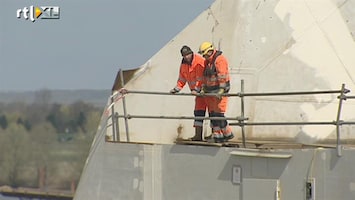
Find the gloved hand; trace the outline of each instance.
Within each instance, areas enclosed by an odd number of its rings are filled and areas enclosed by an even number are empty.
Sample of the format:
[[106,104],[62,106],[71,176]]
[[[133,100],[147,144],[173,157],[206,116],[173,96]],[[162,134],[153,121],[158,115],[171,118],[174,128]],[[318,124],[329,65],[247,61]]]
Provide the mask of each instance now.
[[225,90],[222,88],[220,88],[217,93],[216,96],[218,99],[221,99],[223,94],[224,94]]
[[127,94],[128,92],[128,90],[124,88],[121,88],[118,92],[122,94]]
[[203,87],[199,93],[200,96],[204,96],[205,95],[205,91]]
[[174,88],[170,90],[170,93],[173,94],[177,93],[178,91]]
[[192,89],[191,94],[197,96],[198,94],[199,93],[195,90],[193,90]]

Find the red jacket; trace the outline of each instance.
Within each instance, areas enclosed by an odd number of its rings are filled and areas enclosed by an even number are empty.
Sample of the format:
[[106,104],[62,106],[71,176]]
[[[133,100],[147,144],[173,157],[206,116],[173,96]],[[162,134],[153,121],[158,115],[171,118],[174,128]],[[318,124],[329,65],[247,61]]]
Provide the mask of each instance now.
[[186,83],[188,84],[191,91],[195,89],[198,93],[201,89],[203,76],[204,66],[204,58],[197,54],[193,54],[192,62],[188,63],[183,59],[181,64],[180,67],[179,77],[176,85],[175,90],[179,91],[184,87]]

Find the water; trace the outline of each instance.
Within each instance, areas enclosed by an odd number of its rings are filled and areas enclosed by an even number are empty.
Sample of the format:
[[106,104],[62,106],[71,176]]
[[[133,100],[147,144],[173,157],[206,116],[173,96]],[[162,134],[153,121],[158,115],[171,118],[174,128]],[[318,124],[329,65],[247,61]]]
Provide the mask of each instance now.
[[4,196],[1,194],[0,195],[0,200],[16,200],[20,199],[18,198],[14,197],[16,198],[12,197],[8,197]]
[[[47,200],[49,199],[41,198],[42,199],[37,198],[23,197],[17,197],[3,196],[0,192],[0,200]],[[53,200],[53,198],[51,199]]]

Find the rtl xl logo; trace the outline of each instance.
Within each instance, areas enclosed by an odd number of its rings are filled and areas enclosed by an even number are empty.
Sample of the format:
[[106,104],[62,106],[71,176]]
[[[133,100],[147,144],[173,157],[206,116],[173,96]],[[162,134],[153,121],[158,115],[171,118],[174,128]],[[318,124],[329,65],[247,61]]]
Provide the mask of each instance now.
[[57,6],[41,6],[37,7],[33,6],[28,7],[24,7],[23,9],[17,9],[16,14],[17,18],[21,18],[23,15],[23,18],[27,20],[29,19],[33,22],[38,19],[59,19],[60,17],[60,8]]

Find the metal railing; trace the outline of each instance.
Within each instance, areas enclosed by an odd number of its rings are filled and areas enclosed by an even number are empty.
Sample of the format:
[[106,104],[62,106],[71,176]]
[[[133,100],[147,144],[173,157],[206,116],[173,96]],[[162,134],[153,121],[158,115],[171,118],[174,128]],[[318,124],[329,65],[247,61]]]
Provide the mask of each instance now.
[[[129,94],[161,95],[188,96],[196,96],[189,93],[182,93],[172,94],[165,92],[139,91],[129,90],[125,90],[122,93],[118,92],[114,93],[111,97],[111,106],[110,104],[112,122],[113,140],[116,141],[120,141],[119,135],[118,118],[124,118],[125,122],[125,127],[127,142],[130,142],[128,123],[128,119],[138,118],[147,119],[172,119],[193,120],[197,119],[202,120],[234,120],[238,122],[229,123],[230,126],[237,126],[241,127],[243,147],[246,147],[245,126],[271,126],[278,125],[276,126],[285,125],[336,125],[336,147],[338,156],[341,156],[340,131],[340,125],[348,125],[355,124],[353,121],[346,121],[341,120],[341,113],[343,101],[347,99],[355,99],[355,96],[346,96],[345,94],[350,92],[350,90],[346,89],[343,83],[340,90],[306,91],[292,92],[251,93],[244,93],[244,81],[241,79],[241,92],[225,94],[222,96],[236,97],[240,97],[241,101],[240,116],[234,117],[205,117],[183,116],[162,116],[140,115],[133,115],[127,114],[127,110],[124,95]],[[245,105],[244,106],[245,97],[268,96],[279,96],[302,95],[313,95],[316,94],[340,94],[336,97],[339,99],[336,119],[332,121],[319,121],[297,122],[245,122],[249,119],[245,115],[244,111]],[[119,95],[121,95],[119,99],[122,99],[123,105],[123,115],[120,115],[115,111],[114,106],[116,101],[115,98]],[[120,71],[121,81],[121,85],[124,85],[122,70]],[[216,94],[209,93],[203,96],[215,96]]]

